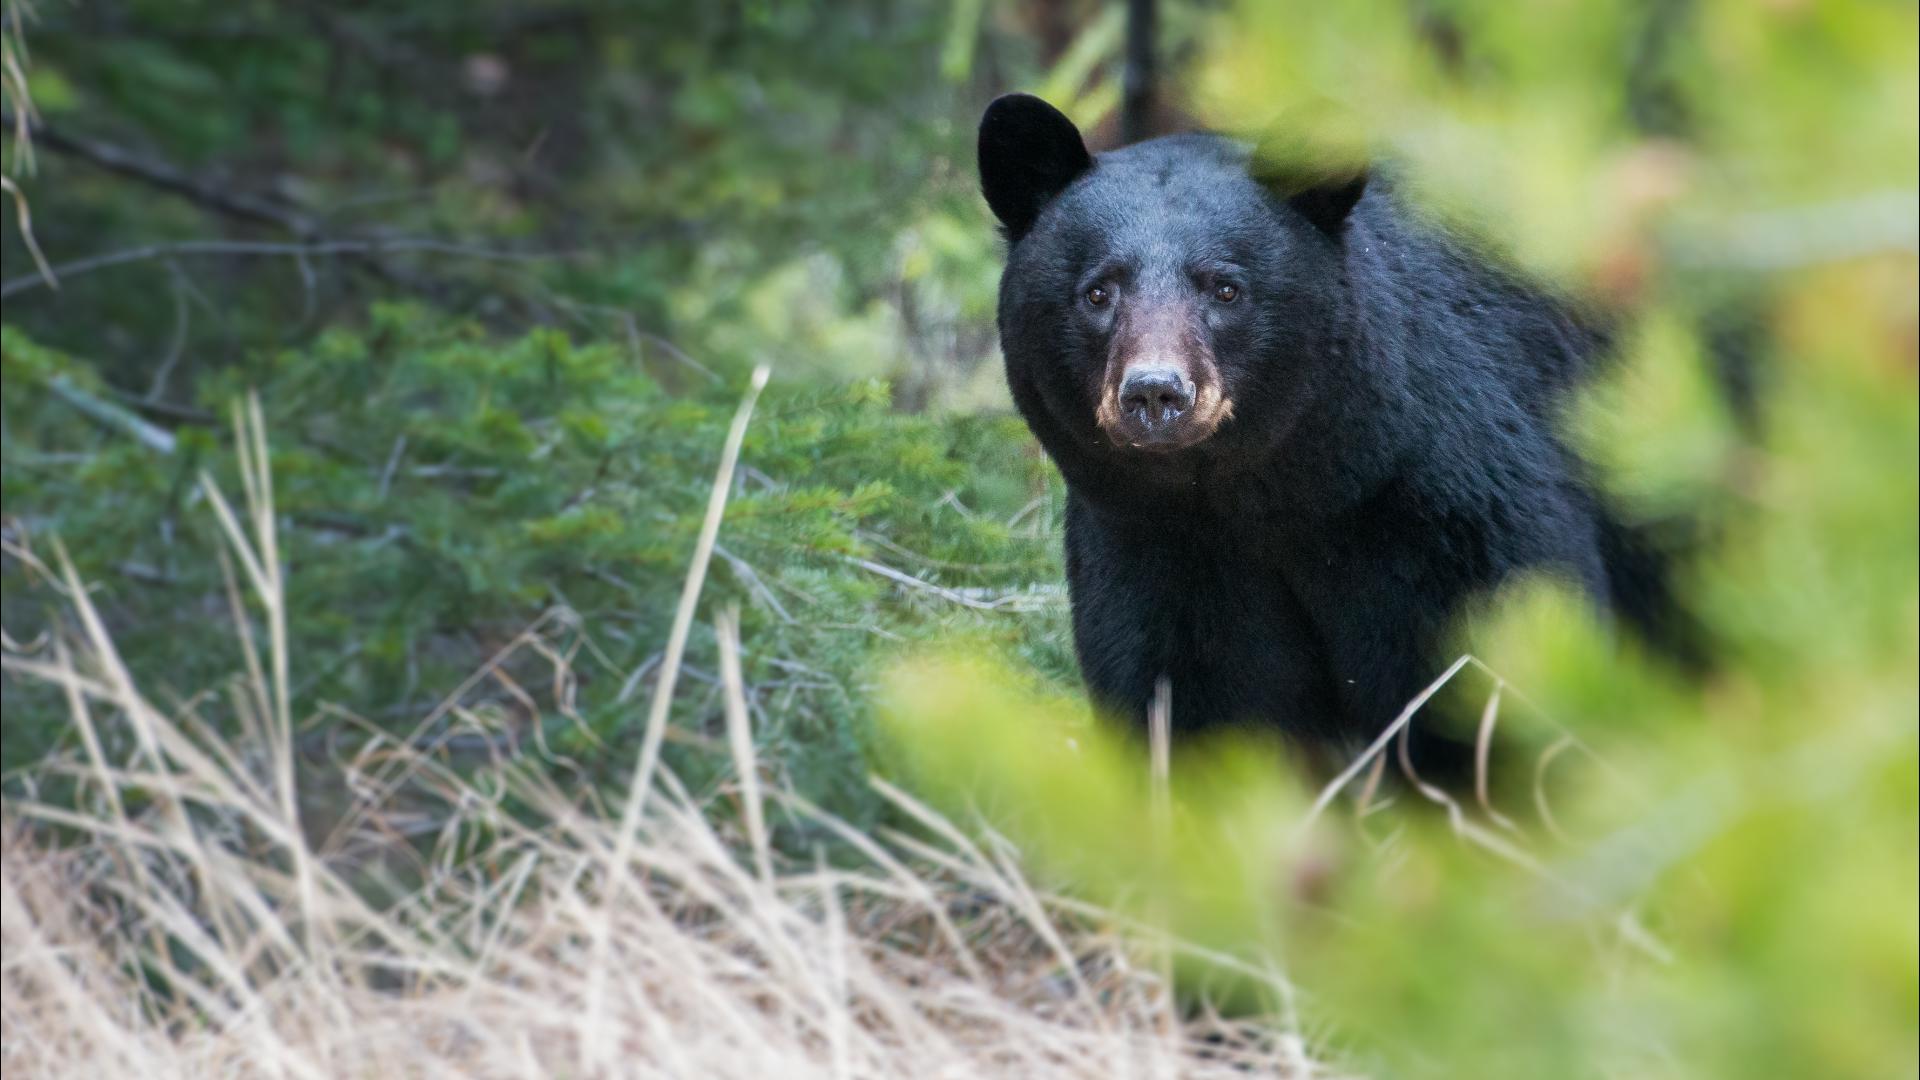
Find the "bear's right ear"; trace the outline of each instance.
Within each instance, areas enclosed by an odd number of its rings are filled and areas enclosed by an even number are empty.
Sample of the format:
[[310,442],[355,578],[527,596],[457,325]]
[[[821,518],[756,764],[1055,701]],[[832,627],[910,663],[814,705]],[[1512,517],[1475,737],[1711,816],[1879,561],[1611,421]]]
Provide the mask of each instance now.
[[1332,101],[1312,100],[1296,105],[1271,126],[1254,146],[1249,164],[1250,174],[1273,196],[1285,202],[1316,228],[1336,240],[1344,229],[1349,215],[1367,187],[1372,145],[1361,120]]
[[1076,127],[1065,115],[1041,99],[1026,94],[1009,94],[992,101],[982,118],[978,139],[978,158],[982,190],[988,204],[1005,227],[1010,241],[1017,241],[1029,231],[1045,205],[1094,164]]

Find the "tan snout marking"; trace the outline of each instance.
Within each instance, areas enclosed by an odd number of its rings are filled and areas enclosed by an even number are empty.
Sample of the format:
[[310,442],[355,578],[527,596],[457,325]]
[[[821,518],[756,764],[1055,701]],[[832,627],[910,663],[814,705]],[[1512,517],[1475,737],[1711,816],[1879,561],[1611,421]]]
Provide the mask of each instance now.
[[[1172,366],[1195,384],[1195,400],[1181,421],[1188,437],[1181,439],[1181,445],[1189,445],[1203,441],[1213,435],[1220,425],[1233,417],[1233,401],[1225,396],[1217,378],[1209,372],[1198,378],[1188,364],[1170,364],[1159,358],[1138,360],[1138,366]],[[1096,411],[1096,423],[1116,444],[1131,445],[1125,434],[1125,417],[1120,404],[1120,389],[1127,374],[1136,364],[1110,364]]]
[[1100,401],[1096,410],[1096,421],[1099,427],[1111,436],[1116,435],[1119,431],[1124,418],[1119,403],[1118,380],[1109,378],[1103,387]]
[[1188,423],[1193,424],[1197,435],[1196,442],[1211,436],[1218,427],[1233,416],[1233,400],[1225,397],[1217,381],[1211,379],[1197,389],[1195,403],[1190,411]]
[[1145,367],[1166,367],[1177,371],[1194,386],[1194,402],[1180,421],[1178,441],[1161,445],[1168,449],[1204,441],[1234,413],[1232,403],[1225,395],[1209,344],[1192,311],[1180,304],[1154,303],[1120,310],[1121,323],[1113,340],[1095,413],[1096,423],[1116,445],[1130,445],[1129,422],[1122,406],[1120,391],[1129,372]]

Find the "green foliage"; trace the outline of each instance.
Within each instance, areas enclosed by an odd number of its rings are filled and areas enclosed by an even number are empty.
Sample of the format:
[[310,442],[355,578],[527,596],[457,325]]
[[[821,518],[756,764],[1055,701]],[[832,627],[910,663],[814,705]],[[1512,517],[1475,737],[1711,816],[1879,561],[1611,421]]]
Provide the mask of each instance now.
[[[580,658],[582,728],[551,733],[561,751],[586,752],[588,734],[611,747],[602,764],[624,767],[646,685],[625,685],[664,641],[734,402],[724,387],[685,396],[667,392],[625,345],[579,345],[548,329],[506,344],[416,307],[386,304],[371,312],[368,333],[336,327],[314,343],[202,381],[200,393],[210,416],[256,385],[266,407],[296,655],[306,659],[300,706],[377,704],[406,725],[545,610],[566,609]],[[936,591],[953,589],[982,606],[1004,596],[1058,612],[1058,599],[1033,584],[1058,580],[1051,479],[1012,418],[897,416],[883,384],[776,385],[751,427],[707,595],[709,608],[741,606],[750,680],[763,700],[767,757],[802,778],[806,795],[860,821],[873,810],[865,784],[864,672],[869,654],[887,642],[959,635],[1022,650],[1063,674],[1058,618],[1033,619],[967,607]],[[218,683],[237,666],[213,557],[213,522],[192,480],[205,467],[228,492],[238,489],[221,426],[186,427],[173,454],[160,453],[112,429],[92,429],[50,388],[53,378],[100,386],[86,365],[7,331],[5,505],[29,534],[53,532],[64,541],[122,635],[123,648],[182,695]],[[8,764],[30,761],[63,731],[57,713],[8,704]],[[7,563],[9,632],[24,640],[45,627],[30,612],[50,598],[22,563]],[[720,721],[711,681],[686,680],[682,713],[695,729]],[[689,660],[696,672],[714,672],[711,637],[703,631]],[[925,583],[906,586],[860,563],[866,561]]]
[[[1604,4],[1503,5],[1463,0],[1409,6],[1389,0],[1336,5],[1249,3],[1214,23],[1209,62],[1196,66],[1201,110],[1229,130],[1254,131],[1301,106],[1331,102],[1397,160],[1437,212],[1490,233],[1527,265],[1612,289],[1627,287],[1649,258],[1729,273],[1778,268],[1827,247],[1874,250],[1899,232],[1897,214],[1856,236],[1852,219],[1822,201],[1904,195],[1920,180],[1914,156],[1916,29],[1912,6],[1872,2],[1751,4],[1738,0]],[[1773,216],[1785,204],[1802,204],[1809,217]]]

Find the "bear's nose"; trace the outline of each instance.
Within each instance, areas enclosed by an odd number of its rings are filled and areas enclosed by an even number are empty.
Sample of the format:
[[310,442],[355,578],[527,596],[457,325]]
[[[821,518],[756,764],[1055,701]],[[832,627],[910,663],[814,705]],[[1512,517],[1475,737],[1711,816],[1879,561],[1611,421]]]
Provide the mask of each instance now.
[[1120,388],[1120,402],[1123,412],[1132,416],[1150,429],[1177,418],[1192,406],[1194,399],[1194,385],[1175,368],[1162,366],[1136,368],[1127,373]]

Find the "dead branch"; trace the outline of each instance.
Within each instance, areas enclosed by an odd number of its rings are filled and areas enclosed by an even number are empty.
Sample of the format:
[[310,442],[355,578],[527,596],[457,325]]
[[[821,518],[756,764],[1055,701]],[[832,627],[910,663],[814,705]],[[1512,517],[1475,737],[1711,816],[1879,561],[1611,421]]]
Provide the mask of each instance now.
[[[150,244],[79,259],[53,268],[56,275],[63,279],[129,263],[181,256],[265,256],[301,258],[333,256],[375,256],[400,253],[431,253],[489,261],[540,261],[576,257],[572,252],[514,252],[431,238],[400,238],[323,240],[311,243],[238,241],[192,241]],[[46,281],[36,273],[0,282],[0,300],[45,285]]]
[[[108,142],[76,136],[32,118],[28,121],[35,145],[88,162],[106,170],[174,194],[223,215],[285,230],[306,240],[320,236],[320,231],[313,219],[289,207],[256,196],[223,188],[164,162],[149,158]],[[15,134],[18,122],[11,112],[0,113],[0,130]]]
[[[398,252],[425,252],[491,260],[524,261],[566,257],[555,253],[508,252],[441,239],[367,232],[334,234],[324,229],[317,218],[285,203],[230,189],[172,165],[103,140],[75,136],[28,116],[25,124],[35,144],[182,198],[204,209],[237,220],[282,230],[301,242],[201,241],[153,244],[89,257],[0,283],[0,299],[67,277],[134,262],[179,255],[284,256],[296,259],[307,274],[306,259],[315,256],[345,256],[384,280],[425,294],[446,293],[446,284],[394,266],[383,257]],[[0,130],[19,135],[22,123],[12,112],[0,111]]]

